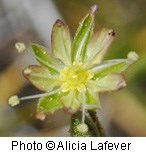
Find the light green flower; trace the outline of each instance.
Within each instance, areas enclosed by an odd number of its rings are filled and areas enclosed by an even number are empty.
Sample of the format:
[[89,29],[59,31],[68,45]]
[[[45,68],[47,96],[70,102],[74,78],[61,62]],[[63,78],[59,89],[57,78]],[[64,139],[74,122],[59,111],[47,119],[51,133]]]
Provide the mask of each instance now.
[[119,59],[109,60],[103,61],[105,54],[113,39],[114,39],[115,33],[112,29],[104,28],[97,32],[93,34],[94,22],[94,18],[97,7],[95,4],[90,10],[88,14],[82,19],[74,37],[73,42],[71,42],[70,34],[68,27],[65,23],[60,20],[56,21],[53,27],[52,34],[52,52],[50,52],[44,47],[37,44],[31,44],[34,56],[40,65],[32,65],[23,70],[23,74],[32,84],[45,93],[37,95],[20,98],[19,101],[23,100],[28,99],[41,97],[38,103],[37,112],[40,112],[42,114],[47,113],[51,113],[62,108],[66,109],[71,112],[74,113],[80,109],[82,110],[84,115],[86,109],[91,110],[97,109],[100,105],[98,95],[100,92],[113,91],[120,89],[126,86],[124,77],[121,73],[126,69],[138,59],[138,55],[134,52],[129,52],[127,59]]

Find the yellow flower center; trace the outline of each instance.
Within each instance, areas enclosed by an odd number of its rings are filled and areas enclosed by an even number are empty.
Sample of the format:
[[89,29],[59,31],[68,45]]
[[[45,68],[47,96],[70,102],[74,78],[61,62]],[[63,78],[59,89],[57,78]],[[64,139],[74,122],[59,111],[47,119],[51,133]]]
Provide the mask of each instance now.
[[80,92],[84,92],[86,89],[86,82],[92,78],[93,76],[93,74],[89,73],[89,71],[83,68],[82,64],[81,63],[79,64],[74,65],[64,68],[64,69],[61,73],[61,79],[63,83],[62,84],[63,90],[64,92],[74,89],[75,91],[75,89]]

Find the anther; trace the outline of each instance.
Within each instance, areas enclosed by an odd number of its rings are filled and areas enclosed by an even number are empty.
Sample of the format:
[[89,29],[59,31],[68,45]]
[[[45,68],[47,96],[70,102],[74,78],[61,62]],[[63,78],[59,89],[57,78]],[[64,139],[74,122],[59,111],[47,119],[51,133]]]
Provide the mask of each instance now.
[[18,96],[16,94],[15,96],[11,96],[8,101],[9,105],[13,107],[19,104],[20,102],[20,100]]
[[26,50],[25,44],[20,42],[17,42],[15,45],[16,50],[20,53],[21,53]]
[[88,132],[88,128],[87,124],[83,123],[81,125],[80,123],[77,127],[77,130],[82,133],[84,133]]
[[139,57],[137,53],[133,51],[131,51],[128,55],[127,57],[129,57],[127,58],[134,62],[138,60]]

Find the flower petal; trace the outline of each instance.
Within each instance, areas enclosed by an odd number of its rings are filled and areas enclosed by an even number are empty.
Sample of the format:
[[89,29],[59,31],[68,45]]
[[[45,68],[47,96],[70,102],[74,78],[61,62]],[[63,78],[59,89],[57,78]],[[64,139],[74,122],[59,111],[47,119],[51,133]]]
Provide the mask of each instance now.
[[33,49],[36,60],[41,64],[45,66],[50,69],[53,73],[56,72],[54,73],[59,73],[61,67],[61,63],[50,54],[49,54],[48,50],[44,47],[40,45],[36,44],[31,44],[32,49]]
[[[109,74],[114,73],[120,73],[124,71],[126,69],[138,59],[137,54],[133,52],[131,52],[128,54],[128,58],[126,59],[122,59],[108,60],[103,62],[102,64],[95,67],[91,69],[90,70],[91,73],[94,73],[94,78],[92,79],[100,79]],[[136,58],[134,59],[129,55],[135,55],[134,57]]]
[[62,102],[61,101],[61,95],[63,94],[59,93],[55,93],[57,94],[53,94],[53,95],[40,98],[38,103],[37,110],[39,112],[40,112],[47,113],[45,112],[53,113],[58,110],[62,108],[63,106]]
[[47,92],[51,90],[56,87],[60,86],[59,76],[58,74],[52,75],[48,69],[49,68],[47,68],[43,66],[42,66],[33,65],[29,66],[25,69],[24,69],[23,73],[26,78],[35,86],[39,89],[43,91]]
[[86,93],[85,98],[86,96],[86,101],[85,102],[86,104],[85,105],[86,109],[90,110],[94,110],[98,108],[100,105],[99,98],[97,94],[98,93],[96,93],[91,90],[87,90]]
[[120,89],[126,86],[126,84],[124,76],[121,74],[110,74],[101,79],[95,81],[91,80],[88,83],[89,88],[93,88],[95,91],[99,92],[112,91]]
[[65,23],[58,19],[54,25],[53,27],[52,34],[52,51],[55,57],[60,59],[64,64],[69,65],[71,64],[71,40],[69,31],[68,27]]
[[81,104],[81,102],[79,100],[79,93],[74,90],[70,90],[70,91],[64,94],[64,97],[63,95],[61,99],[66,109],[67,108],[71,108],[73,113],[77,111],[79,108]]
[[84,62],[85,59],[87,55],[86,56],[86,51],[87,45],[90,39],[90,38],[92,35],[94,23],[94,15],[97,7],[95,6],[92,8],[91,8],[90,12],[86,15],[80,23],[79,28],[78,28],[74,38],[72,50],[72,62],[78,63],[80,62]]
[[90,63],[90,67],[94,65],[95,64],[99,64],[104,57],[105,54],[108,48],[112,42],[114,38],[115,34],[114,30],[112,29],[105,28],[101,29],[101,31],[96,32],[93,36],[87,48],[87,52],[88,56],[86,61],[88,62],[86,63]]

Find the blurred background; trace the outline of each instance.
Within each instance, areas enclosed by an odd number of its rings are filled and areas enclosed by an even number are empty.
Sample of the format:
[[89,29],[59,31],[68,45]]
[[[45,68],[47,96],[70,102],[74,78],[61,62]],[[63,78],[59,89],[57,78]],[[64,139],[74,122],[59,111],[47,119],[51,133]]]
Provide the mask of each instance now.
[[12,108],[8,106],[7,101],[10,95],[16,95],[22,96],[29,95],[40,92],[36,89],[23,78],[21,70],[29,64],[36,64],[36,61],[28,54],[18,54],[13,45],[18,41],[27,43],[32,42],[41,44],[49,48],[50,46],[51,29],[56,19],[61,18],[68,24],[72,35],[73,36],[80,20],[88,11],[91,6],[96,3],[99,7],[99,10],[95,20],[96,23],[95,28],[101,28],[103,27],[114,28],[116,32],[116,37],[112,45],[107,54],[106,59],[115,58],[125,58],[129,51],[136,51],[140,56],[139,61],[126,71],[127,87],[117,92],[101,94],[101,103],[103,108],[98,110],[99,116],[108,136],[146,136],[146,19],[146,1],[144,0],[95,0],[15,0],[0,0],[0,136],[69,136],[69,126],[70,116],[63,113],[63,111],[59,111],[52,115],[49,115],[45,121],[36,120],[35,116],[37,103],[37,100],[33,100],[25,101],[16,107]]

